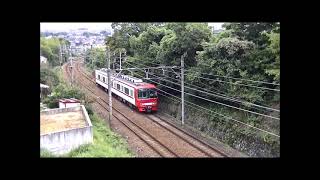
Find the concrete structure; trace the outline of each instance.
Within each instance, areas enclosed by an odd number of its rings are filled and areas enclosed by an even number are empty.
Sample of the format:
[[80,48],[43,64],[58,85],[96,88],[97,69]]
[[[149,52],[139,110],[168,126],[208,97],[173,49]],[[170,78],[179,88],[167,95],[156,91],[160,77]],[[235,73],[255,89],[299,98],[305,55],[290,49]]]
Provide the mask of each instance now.
[[43,57],[45,56],[40,56],[40,63],[42,63],[46,64],[47,62],[47,58]]
[[80,106],[80,101],[74,98],[70,98],[72,99],[60,99],[59,102],[59,108],[64,108],[75,107]]
[[49,87],[50,86],[45,85],[40,83],[40,100],[43,96],[47,96],[49,92],[49,89],[48,91]]
[[67,153],[83,144],[88,144],[93,142],[93,133],[91,121],[85,108],[83,105],[77,107],[52,109],[43,111],[40,114],[40,121],[41,125],[40,134],[40,148],[45,149],[51,152],[56,155],[59,155]]
[[217,30],[213,30],[213,34],[218,34],[222,32],[223,30],[224,29],[219,29]]

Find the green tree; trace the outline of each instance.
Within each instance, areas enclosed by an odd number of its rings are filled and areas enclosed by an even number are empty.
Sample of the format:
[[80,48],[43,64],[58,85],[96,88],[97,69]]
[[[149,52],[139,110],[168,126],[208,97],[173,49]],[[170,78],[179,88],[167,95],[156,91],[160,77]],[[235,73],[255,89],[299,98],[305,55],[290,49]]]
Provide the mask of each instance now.
[[[47,39],[44,37],[40,37],[40,51],[41,55],[47,58],[50,65],[52,66],[56,66],[60,65],[60,58],[59,60],[60,54],[60,50],[59,46],[60,44],[62,48],[65,44],[68,48],[70,46],[70,42],[65,40],[66,39],[58,38],[51,38]],[[66,53],[62,58],[66,60],[68,57],[68,55]]]
[[49,87],[53,87],[58,85],[59,83],[59,79],[58,77],[51,69],[47,68],[40,68],[40,83],[48,85]]
[[273,33],[268,34],[268,38],[269,37],[271,42],[268,48],[274,55],[275,57],[275,61],[270,64],[266,70],[266,73],[270,75],[274,76],[274,78],[275,82],[279,83],[280,79],[280,35],[281,34],[272,32]]
[[257,22],[259,23],[229,23],[223,24],[223,28],[224,27],[228,30],[232,29],[232,34],[237,37],[241,40],[246,40],[254,42],[258,47],[263,48],[267,47],[268,45],[269,38],[268,37],[265,33],[269,33],[273,30],[277,30],[280,28],[280,24],[275,22],[273,23],[261,23]]
[[170,62],[171,65],[180,65],[180,59],[181,55],[187,52],[187,56],[185,58],[185,64],[188,68],[188,66],[194,66],[196,63],[195,56],[197,51],[202,51],[202,46],[200,45],[204,42],[208,42],[211,39],[212,33],[207,23],[169,23],[165,26],[170,30],[165,37],[163,37],[162,42],[160,42],[161,46],[161,50],[159,53],[159,58],[163,58],[166,62]]
[[148,28],[137,37],[134,36],[130,37],[130,47],[132,48],[134,55],[135,59],[140,60],[135,63],[138,63],[142,61],[147,65],[150,66],[155,66],[151,64],[154,63],[160,63],[157,57],[158,51],[159,53],[160,45],[159,47],[160,42],[165,35],[166,32],[164,28],[153,26],[149,26]]
[[113,28],[114,32],[112,36],[106,38],[106,45],[108,45],[109,46],[111,51],[115,51],[117,49],[122,48],[126,49],[128,55],[132,57],[133,53],[130,47],[130,45],[129,40],[131,36],[139,36],[140,33],[146,30],[148,26],[153,25],[150,23],[112,23],[111,26]]
[[104,48],[91,48],[93,49],[88,49],[86,53],[85,61],[89,68],[90,67],[91,69],[102,68],[106,68],[107,64],[106,59],[106,52]]

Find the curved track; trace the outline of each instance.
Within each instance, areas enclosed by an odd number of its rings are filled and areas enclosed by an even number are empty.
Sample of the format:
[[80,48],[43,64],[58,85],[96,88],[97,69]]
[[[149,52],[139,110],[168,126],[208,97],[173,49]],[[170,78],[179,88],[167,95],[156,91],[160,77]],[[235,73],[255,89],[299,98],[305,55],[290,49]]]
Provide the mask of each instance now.
[[[207,143],[197,138],[193,135],[177,126],[158,116],[154,115],[146,115],[145,117],[156,124],[163,129],[167,131],[171,134],[175,136],[191,146],[202,154],[208,157],[227,157],[227,155],[213,147]],[[120,122],[136,135],[158,154],[163,157],[169,156],[178,157],[180,156],[163,143],[158,140],[152,134],[145,130],[142,126],[137,124],[120,111],[114,107],[113,108],[117,113],[116,117],[115,115],[112,116]],[[79,81],[81,85],[91,92],[93,94],[96,96],[98,95],[93,90],[89,88],[89,84],[84,84],[85,80],[84,81],[83,76],[92,83],[95,84],[94,78],[89,77],[89,75],[84,72],[80,69],[79,63],[76,63],[75,69],[80,73],[83,77],[77,77],[83,80]],[[106,110],[108,111],[108,107],[105,105],[109,106],[106,100],[98,96],[95,101]],[[147,138],[152,139],[153,143],[149,143],[151,142],[143,138]],[[71,73],[68,70],[67,73]],[[126,123],[124,120],[122,119],[126,119]]]
[[[178,157],[178,155],[174,152],[169,149],[169,148],[159,141],[149,133],[143,129],[143,128],[132,121],[117,109],[113,108],[118,114],[117,115],[113,114],[113,118],[117,120],[133,133],[149,147],[159,155],[159,156],[164,157]],[[84,81],[79,81],[82,86],[83,87],[84,87],[94,95],[97,96],[93,98],[95,98],[95,102],[96,102],[105,110],[109,112],[109,104],[103,99],[98,96],[97,95],[91,88],[82,82]],[[67,64],[65,69],[69,77],[71,76],[70,70],[67,68],[69,64]],[[78,64],[75,69],[79,70]],[[88,78],[87,75],[83,74],[84,75]]]

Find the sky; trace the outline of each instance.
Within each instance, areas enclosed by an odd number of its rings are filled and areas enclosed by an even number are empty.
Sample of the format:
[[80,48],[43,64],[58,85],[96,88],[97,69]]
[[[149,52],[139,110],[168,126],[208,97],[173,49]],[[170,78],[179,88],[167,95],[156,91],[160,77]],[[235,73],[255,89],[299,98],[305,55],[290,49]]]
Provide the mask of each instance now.
[[[88,28],[90,30],[107,30],[107,29],[111,30],[111,23],[40,23],[40,28],[41,32],[50,31],[68,31],[72,29],[84,28]],[[209,26],[214,26],[214,29],[221,29],[221,25],[224,23],[209,23]]]

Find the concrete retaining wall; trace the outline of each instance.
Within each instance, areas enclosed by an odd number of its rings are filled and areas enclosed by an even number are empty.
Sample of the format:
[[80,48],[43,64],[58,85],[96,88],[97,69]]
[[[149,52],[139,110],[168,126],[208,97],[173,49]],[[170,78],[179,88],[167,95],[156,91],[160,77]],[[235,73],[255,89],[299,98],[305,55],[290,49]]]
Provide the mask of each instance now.
[[92,125],[86,110],[84,106],[82,105],[78,107],[76,107],[59,109],[55,109],[50,111],[45,111],[42,113],[47,114],[54,114],[63,112],[67,112],[79,110],[81,109],[86,121],[86,127],[78,128],[71,129],[67,130],[40,135],[40,147],[46,149],[54,154],[59,155],[70,152],[71,150],[80,146],[80,145],[92,143],[93,141],[93,134]]

